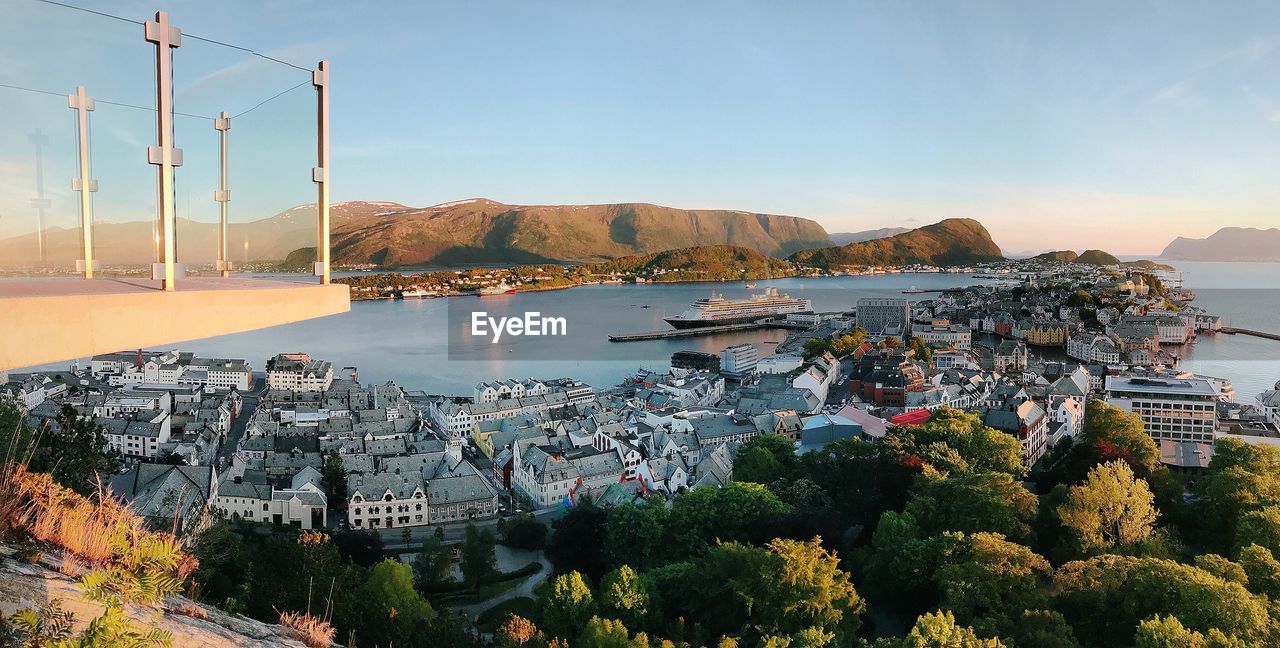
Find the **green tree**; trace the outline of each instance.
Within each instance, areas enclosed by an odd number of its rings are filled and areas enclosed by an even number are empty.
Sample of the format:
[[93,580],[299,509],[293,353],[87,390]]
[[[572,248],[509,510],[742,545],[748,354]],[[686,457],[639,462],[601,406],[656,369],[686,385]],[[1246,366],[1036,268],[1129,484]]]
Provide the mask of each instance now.
[[1251,545],[1258,545],[1266,548],[1274,554],[1280,550],[1280,505],[1273,504],[1257,509],[1247,511],[1240,517],[1235,534],[1235,547],[1242,548]]
[[1226,635],[1215,628],[1205,634],[1186,628],[1174,615],[1164,616],[1156,615],[1140,623],[1135,637],[1136,648],[1245,648],[1246,644],[1237,638]]
[[608,568],[604,543],[598,542],[584,542],[585,538],[605,538],[605,526],[609,516],[608,512],[584,498],[553,524],[553,531],[545,552],[548,559],[559,574],[577,570],[593,580],[600,578]]
[[1239,563],[1241,568],[1246,575],[1247,588],[1254,593],[1267,596],[1274,601],[1280,599],[1280,562],[1275,559],[1271,551],[1264,547],[1256,545],[1250,545],[1240,550]]
[[502,544],[517,548],[532,550],[543,548],[546,542],[547,527],[533,515],[529,513],[519,513],[513,517],[500,522],[501,540]]
[[582,648],[631,648],[635,645],[630,640],[628,630],[622,621],[593,616],[586,624],[574,646]]
[[828,351],[830,342],[822,338],[810,338],[803,343],[803,354],[806,359],[817,357]]
[[984,426],[977,412],[964,412],[950,408],[940,408],[934,412],[924,424],[902,428],[891,428],[883,441],[887,449],[902,461],[922,462],[954,474],[988,472],[1004,472],[1017,477],[1023,476],[1027,470],[1022,460],[1022,450],[1018,440],[1011,435]]
[[936,474],[919,476],[911,499],[904,510],[916,519],[924,535],[934,535],[943,531],[954,531],[973,533],[985,531],[1001,534],[1016,542],[1027,543],[1032,535],[1032,525],[1038,512],[1038,499],[1008,473],[986,472],[945,478]]
[[932,612],[920,616],[902,643],[903,648],[1003,648],[1003,644],[997,639],[984,639],[977,636],[973,629],[957,624],[954,616],[949,612]]
[[576,636],[579,630],[594,616],[596,607],[593,594],[582,574],[575,570],[555,577],[543,591],[540,598],[542,618],[548,632],[558,637],[565,638]]
[[1079,549],[1085,554],[1120,547],[1132,547],[1146,540],[1151,534],[1157,517],[1152,494],[1145,481],[1135,477],[1128,464],[1119,460],[1093,468],[1084,484],[1070,488],[1067,502],[1058,509],[1060,519]]
[[348,497],[347,488],[347,473],[340,456],[337,452],[329,452],[325,456],[321,474],[329,505],[335,510],[342,511],[346,509]]
[[754,527],[763,515],[787,512],[788,507],[763,485],[746,482],[733,482],[721,488],[698,487],[676,498],[673,503],[666,528],[671,548],[677,557],[691,555],[718,540],[745,540],[751,537]]
[[412,642],[416,631],[434,616],[431,606],[414,587],[414,579],[411,567],[391,559],[386,559],[371,568],[361,590],[361,596],[367,615],[362,634],[365,640],[382,645],[406,645]]
[[1055,611],[1043,610],[1026,610],[1017,622],[1008,638],[1009,645],[1018,648],[1077,648],[1078,644],[1071,628],[1061,614]]
[[966,537],[952,552],[938,571],[937,580],[943,595],[943,606],[955,614],[960,623],[977,627],[986,634],[1008,635],[1018,624],[1024,611],[1044,607],[1047,603],[1047,595],[1041,584],[1053,573],[1048,561],[1024,546],[1008,541],[1000,534],[978,533]]
[[1104,448],[1113,448],[1117,456],[1105,458],[1123,458],[1136,471],[1141,475],[1148,475],[1159,463],[1159,452],[1154,442],[1146,432],[1140,417],[1136,414],[1095,399],[1087,404],[1082,430],[1082,437],[1085,442],[1091,444],[1104,444]]
[[775,457],[766,449],[758,446],[748,448],[744,446],[735,457],[733,469],[733,477],[735,481],[762,484],[769,484],[781,477],[782,467]]
[[649,610],[649,593],[646,585],[636,572],[630,566],[624,565],[604,576],[600,585],[600,607],[602,613],[638,628],[647,618]]
[[443,544],[440,539],[433,536],[423,541],[422,545],[417,554],[413,557],[412,566],[416,584],[419,589],[429,592],[434,591],[452,580],[452,568],[453,548]]
[[240,537],[232,531],[225,519],[217,519],[215,522],[189,539],[189,550],[192,556],[198,560],[199,566],[193,574],[187,584],[187,594],[197,600],[205,600],[221,607],[225,605],[228,599],[236,595],[239,588],[246,578],[247,557]]
[[1187,627],[1202,633],[1215,629],[1246,641],[1262,641],[1267,635],[1271,621],[1265,599],[1251,593],[1238,583],[1225,580],[1202,569],[1165,559],[1106,554],[1086,560],[1067,563],[1058,569],[1053,581],[1054,607],[1061,612],[1085,645],[1109,645],[1118,637],[1133,637],[1140,622],[1156,614],[1176,616]]
[[789,479],[783,478],[770,484],[768,489],[787,505],[802,512],[811,512],[830,508],[834,505],[831,497],[815,482],[806,478]]
[[[1215,446],[1215,452],[1205,473],[1199,477],[1192,488],[1193,501],[1190,530],[1200,542],[1210,548],[1225,552],[1249,538],[1238,537],[1238,527],[1246,513],[1280,503],[1280,449],[1265,445],[1246,444],[1236,439],[1221,439]],[[1258,534],[1263,518],[1250,523],[1254,526],[1245,533]]]
[[482,580],[492,574],[495,570],[496,557],[495,552],[495,541],[492,531],[487,528],[482,529],[473,524],[469,523],[466,528],[461,550],[461,568],[467,587],[476,588]]
[[603,536],[605,549],[608,554],[608,565],[621,565],[628,562],[641,569],[656,566],[664,551],[664,531],[669,513],[664,498],[653,494],[639,503],[626,503],[608,510]]
[[1217,554],[1202,554],[1195,557],[1194,562],[1196,567],[1228,581],[1238,583],[1247,587],[1249,580],[1245,570],[1241,565]]
[[109,476],[120,468],[119,454],[110,449],[105,432],[93,419],[81,416],[71,405],[64,405],[56,419],[56,430],[47,428],[36,434],[35,446],[30,456],[29,465],[32,470],[51,474],[55,481],[83,495],[89,495],[97,490],[100,476]]

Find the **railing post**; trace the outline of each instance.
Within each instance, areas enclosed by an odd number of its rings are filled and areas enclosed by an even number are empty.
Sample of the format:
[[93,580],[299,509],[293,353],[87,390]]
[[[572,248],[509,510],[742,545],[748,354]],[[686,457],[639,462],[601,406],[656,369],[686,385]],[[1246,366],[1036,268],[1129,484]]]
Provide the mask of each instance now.
[[330,284],[330,260],[329,165],[329,67],[327,61],[320,61],[317,69],[313,71],[313,84],[317,91],[317,167],[313,168],[313,182],[317,183],[318,197],[318,224],[315,267],[313,272],[320,277],[321,284]]
[[51,200],[45,196],[43,162],[43,146],[49,142],[48,136],[41,129],[36,129],[28,136],[35,147],[36,169],[36,181],[37,197],[31,200],[31,205],[37,210],[38,226],[37,237],[39,262],[42,266],[47,260],[45,238],[45,218],[46,212],[51,206]]
[[231,264],[227,252],[228,203],[230,199],[230,192],[228,188],[228,132],[231,127],[231,120],[224,110],[219,118],[214,120],[214,128],[219,132],[220,146],[220,182],[219,189],[215,191],[215,199],[219,204],[220,216],[218,269],[222,277],[228,277],[231,269]]
[[182,165],[182,151],[173,146],[172,66],[170,50],[181,46],[181,30],[169,24],[167,12],[156,12],[156,20],[145,22],[145,39],[156,45],[156,78],[157,146],[148,147],[148,162],[158,166],[158,178],[159,236],[161,244],[161,268],[153,265],[152,277],[161,279],[164,290],[171,291],[176,289],[176,220],[174,198],[174,167]]
[[82,218],[82,256],[77,261],[77,270],[82,270],[86,279],[93,279],[96,263],[94,259],[93,226],[91,193],[97,191],[97,180],[90,178],[90,143],[88,137],[88,112],[95,110],[95,101],[86,95],[84,86],[77,86],[76,94],[68,95],[68,107],[77,111],[78,177],[72,179],[72,189],[80,193],[80,207]]

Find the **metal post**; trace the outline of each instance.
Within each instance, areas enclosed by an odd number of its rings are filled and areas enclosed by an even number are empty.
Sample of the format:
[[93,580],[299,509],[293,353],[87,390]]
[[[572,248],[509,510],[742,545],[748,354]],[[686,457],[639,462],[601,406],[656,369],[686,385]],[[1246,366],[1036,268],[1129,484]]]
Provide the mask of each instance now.
[[77,261],[78,270],[83,269],[85,279],[93,279],[95,267],[93,237],[93,225],[91,193],[97,191],[97,180],[90,178],[90,144],[88,136],[88,113],[96,108],[94,100],[88,97],[83,86],[77,86],[76,94],[68,95],[68,107],[77,111],[78,176],[72,180],[72,189],[80,193],[80,206],[82,218],[82,256]]
[[156,20],[145,22],[145,38],[156,45],[156,80],[157,146],[148,147],[148,162],[158,166],[159,237],[161,241],[161,268],[153,266],[152,278],[161,278],[164,291],[176,290],[176,222],[174,198],[174,167],[182,165],[182,151],[173,146],[173,126],[171,49],[181,46],[181,31],[169,24],[167,12],[156,12]]
[[318,195],[318,226],[316,251],[315,274],[319,276],[322,284],[330,284],[329,177],[329,67],[327,61],[320,61],[317,69],[313,71],[313,84],[317,90],[317,125],[318,129],[317,142],[317,154],[318,166],[313,169],[313,182],[317,183]]
[[228,188],[228,164],[227,160],[228,146],[228,132],[231,127],[231,120],[224,110],[219,118],[214,120],[214,128],[219,132],[220,148],[220,182],[219,189],[215,191],[215,201],[219,203],[220,215],[219,244],[219,253],[217,265],[222,277],[228,277],[231,269],[231,263],[228,257],[227,248],[228,203],[230,199],[230,192]]
[[37,241],[38,245],[39,261],[42,264],[46,262],[45,225],[45,213],[51,206],[51,200],[46,197],[44,186],[43,157],[43,145],[48,143],[49,139],[39,128],[30,134],[30,141],[35,145],[36,165],[36,179],[37,197],[31,200],[31,205],[37,210],[38,222]]

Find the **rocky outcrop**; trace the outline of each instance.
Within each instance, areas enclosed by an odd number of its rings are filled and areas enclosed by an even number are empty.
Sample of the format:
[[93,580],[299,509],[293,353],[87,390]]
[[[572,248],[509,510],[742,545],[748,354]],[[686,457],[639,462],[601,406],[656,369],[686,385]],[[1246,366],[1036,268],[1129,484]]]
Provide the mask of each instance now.
[[[157,628],[173,635],[173,646],[241,647],[262,648],[283,646],[305,648],[305,644],[291,635],[288,629],[232,614],[179,597],[173,597],[165,603],[163,610],[132,605],[126,607],[126,613],[138,627]],[[8,616],[22,609],[40,608],[56,600],[63,610],[74,614],[78,631],[103,613],[105,606],[83,599],[76,580],[57,571],[56,559],[45,558],[39,563],[24,562],[15,557],[17,552],[8,547],[0,547],[0,614]]]

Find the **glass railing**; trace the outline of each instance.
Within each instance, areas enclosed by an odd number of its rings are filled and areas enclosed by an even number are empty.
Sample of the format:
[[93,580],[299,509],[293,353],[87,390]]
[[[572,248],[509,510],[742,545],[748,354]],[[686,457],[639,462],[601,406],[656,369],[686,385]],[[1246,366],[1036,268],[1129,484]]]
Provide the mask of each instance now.
[[[315,61],[288,61],[215,40],[178,16],[166,17],[180,32],[144,27],[155,15],[115,15],[32,0],[12,0],[0,30],[0,115],[0,222],[0,275],[163,279],[169,266],[175,283],[188,276],[258,276],[290,271],[313,276],[319,218],[313,168],[317,166],[317,92],[311,76]],[[171,129],[172,189],[160,181],[166,155],[157,141],[165,124]],[[166,79],[157,80],[157,39],[180,38],[167,52],[171,71]],[[158,119],[158,99],[163,93],[169,120]],[[161,206],[172,200],[171,222]]]

